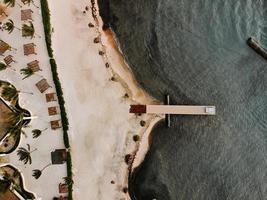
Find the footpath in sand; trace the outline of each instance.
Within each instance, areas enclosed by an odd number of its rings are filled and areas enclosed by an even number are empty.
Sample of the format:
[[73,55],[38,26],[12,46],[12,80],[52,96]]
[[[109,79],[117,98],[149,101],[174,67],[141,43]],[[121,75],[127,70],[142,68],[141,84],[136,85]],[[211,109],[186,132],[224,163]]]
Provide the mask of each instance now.
[[[73,158],[74,186],[74,199],[84,199],[111,200],[128,199],[127,194],[123,193],[123,188],[128,186],[128,167],[124,160],[126,154],[134,153],[139,146],[139,142],[133,142],[133,136],[137,134],[143,136],[149,125],[163,118],[162,116],[148,115],[137,116],[129,113],[129,105],[135,103],[150,104],[156,102],[137,87],[136,82],[132,76],[130,71],[116,48],[114,41],[110,32],[103,33],[98,27],[96,21],[92,16],[90,0],[73,1],[69,0],[49,0],[53,31],[53,47],[58,67],[59,78],[62,84],[70,125],[71,151]],[[139,126],[141,120],[147,121],[144,127]],[[100,33],[99,43],[95,43],[94,40]],[[97,13],[97,18],[100,28],[102,23]],[[92,23],[94,27],[89,28],[88,23]],[[146,150],[139,155],[143,157]]]

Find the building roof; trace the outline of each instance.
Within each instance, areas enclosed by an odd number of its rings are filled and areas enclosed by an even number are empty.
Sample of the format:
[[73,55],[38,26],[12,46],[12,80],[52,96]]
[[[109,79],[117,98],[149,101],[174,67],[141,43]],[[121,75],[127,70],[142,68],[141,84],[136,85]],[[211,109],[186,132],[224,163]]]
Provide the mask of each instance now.
[[0,193],[0,200],[20,200],[14,193],[9,190],[8,190],[4,193]]
[[61,128],[61,124],[60,120],[52,120],[54,121],[50,121],[52,131],[53,130],[57,130],[55,129]]
[[55,106],[51,107],[48,107],[48,112],[49,116],[56,115],[58,114],[58,108]]
[[46,100],[47,102],[56,101],[56,94],[54,93],[47,93],[46,96]]
[[146,105],[131,105],[130,108],[130,113],[146,113]]
[[28,68],[29,68],[34,72],[40,71],[39,62],[40,61],[35,60],[27,64]]
[[6,51],[11,49],[10,45],[7,43],[1,40],[0,41],[0,54],[4,54]]
[[27,43],[29,44],[24,44],[23,47],[24,51],[24,55],[27,55],[36,54],[35,51],[35,44],[33,43]]
[[40,81],[36,83],[36,86],[41,93],[45,92],[50,86],[48,83],[46,79],[41,79]]
[[66,149],[56,149],[55,151],[51,152],[51,158],[52,164],[62,164],[66,161],[67,157],[67,153]]
[[21,10],[21,20],[24,21],[28,20],[32,20],[32,15],[33,11],[30,9],[23,9],[25,10]]

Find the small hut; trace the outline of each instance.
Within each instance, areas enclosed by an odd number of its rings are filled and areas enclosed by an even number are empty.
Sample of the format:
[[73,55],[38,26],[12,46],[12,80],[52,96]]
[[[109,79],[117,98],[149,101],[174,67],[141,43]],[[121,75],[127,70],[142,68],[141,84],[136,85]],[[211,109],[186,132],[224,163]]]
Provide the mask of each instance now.
[[30,9],[24,9],[22,10],[21,11],[21,19],[22,21],[33,20],[32,17],[32,13],[34,12]]
[[14,60],[12,55],[9,55],[4,58],[4,62],[5,62],[7,66],[10,66],[11,63],[16,61]]
[[29,68],[34,72],[40,71],[39,62],[40,61],[35,60],[27,64],[28,69]]
[[59,193],[61,194],[68,193],[68,185],[65,183],[60,183],[59,186]]
[[53,165],[62,164],[64,164],[67,159],[67,153],[66,149],[56,149],[55,151],[51,152],[51,160]]
[[49,102],[56,101],[56,94],[54,93],[47,93],[46,96],[46,102]]
[[0,54],[3,55],[7,50],[11,50],[11,46],[5,42],[1,40],[0,41]]
[[24,55],[29,56],[27,55],[36,54],[35,49],[35,44],[33,43],[27,43],[29,44],[24,44],[23,47],[24,51]]
[[54,106],[52,107],[48,107],[48,112],[49,116],[57,115],[59,112],[58,111],[58,107]]
[[52,130],[56,130],[60,128],[61,128],[61,121],[59,120],[52,120],[54,121],[50,121],[51,127]]
[[48,83],[46,79],[44,79],[40,80],[40,81],[36,83],[36,86],[41,93],[45,92],[49,87],[51,87]]

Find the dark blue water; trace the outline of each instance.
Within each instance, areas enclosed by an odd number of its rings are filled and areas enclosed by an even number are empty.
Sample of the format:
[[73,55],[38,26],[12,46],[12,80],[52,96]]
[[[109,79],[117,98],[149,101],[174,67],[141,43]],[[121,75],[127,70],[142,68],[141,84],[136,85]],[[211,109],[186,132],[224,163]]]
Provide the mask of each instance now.
[[267,48],[267,0],[261,0],[116,0],[110,0],[108,7],[107,0],[98,0],[103,5],[111,11],[104,16],[109,22],[115,32],[122,50],[141,85],[153,96],[162,101],[164,93],[170,93],[173,104],[193,104],[216,105],[218,115],[209,117],[187,116],[176,116],[172,118],[173,123],[171,129],[166,129],[164,124],[159,124],[153,132],[153,140],[151,148],[139,170],[134,175],[131,186],[138,200],[178,200],[182,199],[213,200],[256,200],[267,199],[267,62],[246,45],[247,38],[251,36]]

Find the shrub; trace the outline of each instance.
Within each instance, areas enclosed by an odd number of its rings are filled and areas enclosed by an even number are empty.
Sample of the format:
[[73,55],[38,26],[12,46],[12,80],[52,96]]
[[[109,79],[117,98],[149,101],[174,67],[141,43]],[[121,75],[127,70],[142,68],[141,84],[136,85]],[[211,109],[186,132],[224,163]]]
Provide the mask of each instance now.
[[42,0],[40,1],[41,5],[41,9],[43,24],[44,25],[45,39],[47,47],[49,57],[53,57],[52,43],[51,38],[51,31],[52,31],[51,27],[50,18],[50,13],[48,4],[47,0]]

